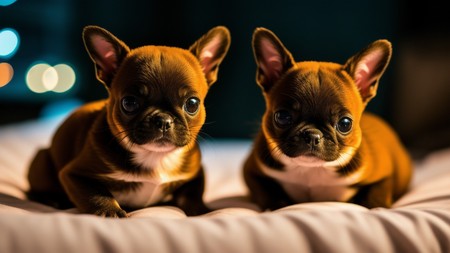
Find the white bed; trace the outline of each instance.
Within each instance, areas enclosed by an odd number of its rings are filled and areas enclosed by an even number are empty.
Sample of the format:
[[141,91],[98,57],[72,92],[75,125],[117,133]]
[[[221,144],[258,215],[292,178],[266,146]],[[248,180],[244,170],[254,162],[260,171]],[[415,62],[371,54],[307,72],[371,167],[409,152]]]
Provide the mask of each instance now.
[[28,163],[38,148],[48,145],[50,138],[61,118],[27,122],[0,127],[0,252],[66,252],[219,252],[344,252],[348,253],[375,252],[450,252],[450,149],[434,152],[416,163],[413,183],[409,192],[390,209],[377,208],[369,210],[358,205],[331,202],[298,204],[272,212],[261,213],[245,199],[246,190],[241,177],[240,166],[250,147],[250,141],[222,140],[209,140],[202,143],[203,159],[207,180],[205,199],[210,206],[221,209],[199,217],[186,217],[182,211],[171,207],[160,207],[148,208],[133,212],[131,217],[126,219],[101,218],[92,215],[80,214],[74,209],[62,211],[26,200],[24,193],[28,186],[26,176]]

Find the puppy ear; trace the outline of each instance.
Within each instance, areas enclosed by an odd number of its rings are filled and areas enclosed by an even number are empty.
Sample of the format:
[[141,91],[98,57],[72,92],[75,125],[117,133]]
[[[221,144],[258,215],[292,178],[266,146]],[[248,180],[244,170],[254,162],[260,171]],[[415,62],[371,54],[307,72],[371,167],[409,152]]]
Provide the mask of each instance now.
[[390,42],[386,40],[377,40],[369,45],[351,58],[345,63],[344,68],[352,77],[361,95],[364,104],[367,104],[376,94],[378,86],[379,80],[387,67],[392,54],[392,47]]
[[217,80],[218,68],[220,64],[224,58],[230,46],[231,40],[230,32],[226,27],[222,26],[217,26],[209,31],[195,42],[194,44],[190,46],[189,50],[192,54],[196,56],[199,61],[203,71],[206,79],[209,86],[213,84]]
[[269,91],[282,75],[282,74],[295,65],[294,59],[290,52],[285,47],[275,34],[269,30],[264,28],[256,28],[253,34],[252,46],[257,66],[256,82],[263,88],[265,92]]
[[87,26],[83,29],[83,33],[82,35],[84,43],[90,57],[95,64],[96,75],[98,80],[104,84],[109,88],[114,75],[115,75],[117,69],[130,50],[127,45],[105,29],[97,26]]

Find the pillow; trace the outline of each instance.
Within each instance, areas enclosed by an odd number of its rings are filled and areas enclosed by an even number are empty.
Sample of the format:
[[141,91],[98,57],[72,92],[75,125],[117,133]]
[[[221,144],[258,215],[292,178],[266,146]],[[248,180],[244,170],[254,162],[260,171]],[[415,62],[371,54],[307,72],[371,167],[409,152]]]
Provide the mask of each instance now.
[[414,178],[410,191],[393,205],[391,209],[379,208],[369,209],[354,204],[333,202],[301,203],[270,212],[262,212],[246,198],[247,190],[242,179],[241,166],[250,149],[251,140],[209,140],[201,143],[202,155],[206,178],[205,202],[216,210],[202,216],[188,217],[179,208],[166,206],[150,207],[132,212],[130,218],[124,219],[103,218],[87,214],[80,214],[76,209],[60,210],[27,200],[24,193],[28,187],[26,177],[28,164],[38,148],[46,146],[61,119],[33,121],[0,128],[0,252],[450,252],[450,149],[432,153],[424,159],[416,162]]

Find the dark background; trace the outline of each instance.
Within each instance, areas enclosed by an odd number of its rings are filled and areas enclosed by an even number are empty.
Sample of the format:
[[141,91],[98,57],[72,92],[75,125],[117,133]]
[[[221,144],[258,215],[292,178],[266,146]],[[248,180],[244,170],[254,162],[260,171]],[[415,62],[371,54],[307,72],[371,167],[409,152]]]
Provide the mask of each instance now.
[[[363,1],[358,0],[342,1],[155,1],[148,0],[106,1],[50,0],[28,1],[20,0],[9,6],[0,8],[0,29],[7,27],[15,28],[21,37],[21,43],[18,51],[11,59],[5,60],[15,68],[14,80],[0,90],[0,124],[10,124],[39,118],[53,106],[57,108],[64,101],[74,99],[84,102],[106,97],[106,89],[95,79],[93,65],[84,48],[81,37],[82,28],[87,25],[99,25],[110,31],[133,48],[147,44],[164,45],[186,48],[215,25],[225,25],[231,30],[232,42],[229,53],[220,67],[218,80],[212,87],[206,101],[207,111],[207,123],[203,129],[202,138],[207,139],[230,138],[252,138],[258,127],[264,107],[261,91],[255,82],[255,66],[251,46],[252,31],[257,27],[265,27],[273,31],[293,54],[297,61],[308,60],[329,61],[344,63],[348,58],[374,40],[387,39],[393,43],[394,54],[391,63],[381,81],[378,95],[369,105],[368,110],[377,113],[393,125],[409,148],[418,152],[450,146],[450,98],[450,29],[449,10],[439,1],[434,0],[418,3],[391,0]],[[36,61],[44,61],[50,64],[67,63],[75,69],[77,80],[74,88],[63,94],[49,93],[35,94],[28,90],[24,82],[27,69]]]

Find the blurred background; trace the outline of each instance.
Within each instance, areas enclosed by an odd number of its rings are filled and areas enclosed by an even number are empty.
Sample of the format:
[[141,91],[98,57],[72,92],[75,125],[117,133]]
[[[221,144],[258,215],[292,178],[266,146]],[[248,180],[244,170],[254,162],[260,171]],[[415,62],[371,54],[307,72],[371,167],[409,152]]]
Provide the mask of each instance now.
[[43,0],[39,1],[9,0],[0,0],[0,125],[10,124],[43,118],[65,113],[82,103],[107,97],[107,93],[102,85],[95,79],[94,67],[85,50],[81,37],[82,28],[87,25],[98,25],[104,27],[133,48],[147,44],[164,45],[186,48],[215,25],[225,25],[231,30],[232,40],[230,51],[220,67],[218,80],[212,87],[206,101],[207,113],[207,123],[203,129],[202,138],[207,140],[224,138],[249,139],[257,132],[264,107],[261,91],[255,82],[255,64],[250,43],[253,30],[257,27],[265,27],[273,31],[293,54],[297,61],[308,60],[329,61],[344,63],[348,58],[373,41],[382,38],[390,40],[393,44],[394,53],[391,63],[381,81],[377,97],[369,105],[368,110],[380,115],[393,125],[409,149],[418,156],[432,150],[450,146],[450,23],[449,8],[437,0],[422,2],[394,0],[362,1],[358,0],[340,1],[234,1],[181,1],[131,0],[125,1]]

